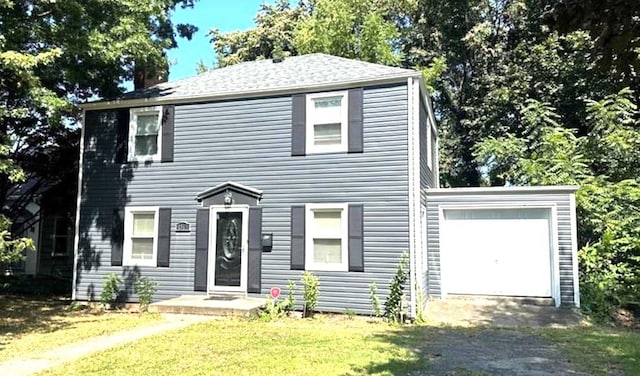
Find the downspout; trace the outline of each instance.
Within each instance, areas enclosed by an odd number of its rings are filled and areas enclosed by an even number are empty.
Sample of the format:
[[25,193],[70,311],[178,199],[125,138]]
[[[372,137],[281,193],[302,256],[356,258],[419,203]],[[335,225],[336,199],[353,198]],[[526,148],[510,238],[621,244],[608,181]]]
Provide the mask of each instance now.
[[407,78],[408,102],[408,182],[409,222],[409,258],[410,268],[409,279],[410,301],[410,317],[415,318],[417,314],[416,289],[416,265],[415,258],[417,237],[416,236],[415,207],[416,204],[415,199],[415,139],[415,104],[414,85],[413,78]]

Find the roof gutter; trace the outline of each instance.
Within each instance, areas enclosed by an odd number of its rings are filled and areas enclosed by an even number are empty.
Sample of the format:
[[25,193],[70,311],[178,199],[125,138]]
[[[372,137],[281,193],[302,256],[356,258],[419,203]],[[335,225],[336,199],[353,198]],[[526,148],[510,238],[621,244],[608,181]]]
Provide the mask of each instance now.
[[408,77],[419,77],[422,75],[418,72],[413,73],[396,75],[373,79],[363,80],[353,80],[313,85],[294,85],[269,89],[256,89],[241,91],[219,92],[221,93],[174,97],[160,97],[137,99],[103,101],[80,104],[79,107],[85,110],[99,110],[129,107],[141,107],[168,104],[179,104],[194,103],[254,97],[260,97],[290,94],[301,92],[307,92],[311,89],[321,91],[335,90],[355,86],[365,86],[382,85],[392,83],[405,83]]

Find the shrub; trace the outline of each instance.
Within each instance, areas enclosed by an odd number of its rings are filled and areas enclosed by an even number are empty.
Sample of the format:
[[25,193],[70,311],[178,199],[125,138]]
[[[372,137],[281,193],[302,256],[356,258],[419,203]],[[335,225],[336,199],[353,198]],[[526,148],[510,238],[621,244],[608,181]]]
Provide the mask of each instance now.
[[390,292],[385,304],[385,309],[384,316],[388,321],[393,323],[402,322],[403,320],[404,286],[408,277],[408,257],[405,251],[400,258],[395,276],[390,284]]
[[284,317],[290,314],[290,313],[295,307],[295,283],[289,279],[287,287],[287,296],[282,302],[277,299],[273,299],[271,295],[267,295],[265,308],[260,314],[260,318],[266,321],[268,321]]
[[305,271],[302,277],[302,281],[304,288],[303,296],[304,298],[303,317],[312,317],[314,313],[315,309],[317,305],[318,292],[319,288],[319,280],[316,276],[309,272]]
[[141,312],[147,312],[149,306],[152,302],[154,294],[156,293],[156,289],[157,283],[151,279],[147,277],[140,277],[135,281],[134,288],[134,292],[138,295],[140,307]]
[[377,285],[375,281],[369,284],[369,288],[370,290],[369,295],[371,302],[372,306],[372,310],[374,314],[375,317],[380,317],[382,314],[381,307],[379,299],[377,295]]
[[100,301],[104,308],[114,308],[118,294],[119,289],[118,287],[122,280],[115,272],[111,272],[104,278],[102,287],[102,291],[100,297]]

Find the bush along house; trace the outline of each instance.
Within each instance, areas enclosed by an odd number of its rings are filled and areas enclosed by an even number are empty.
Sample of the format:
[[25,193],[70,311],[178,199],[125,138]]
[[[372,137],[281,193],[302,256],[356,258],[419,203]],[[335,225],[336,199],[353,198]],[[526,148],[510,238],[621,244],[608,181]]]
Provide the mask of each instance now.
[[577,273],[574,187],[521,187],[438,189],[438,139],[432,106],[419,72],[320,54],[309,54],[276,61],[262,60],[229,66],[189,78],[130,92],[119,98],[85,104],[75,245],[74,300],[93,300],[100,296],[102,282],[111,271],[121,276],[126,286],[123,299],[137,301],[131,285],[138,276],[150,277],[158,284],[155,300],[195,294],[230,294],[264,297],[272,287],[286,288],[288,279],[298,282],[304,270],[319,276],[318,311],[372,313],[368,286],[374,281],[383,302],[403,252],[408,255],[410,270],[406,291],[409,314],[415,317],[421,298],[444,298],[452,294],[550,297],[557,304],[579,304]]

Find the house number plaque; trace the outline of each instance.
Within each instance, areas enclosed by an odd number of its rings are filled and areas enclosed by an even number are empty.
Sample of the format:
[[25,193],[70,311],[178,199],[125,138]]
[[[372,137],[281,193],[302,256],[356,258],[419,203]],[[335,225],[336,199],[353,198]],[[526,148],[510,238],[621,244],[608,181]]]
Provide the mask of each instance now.
[[176,225],[176,232],[181,233],[186,233],[190,232],[190,223],[186,222],[178,222]]

